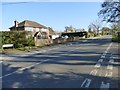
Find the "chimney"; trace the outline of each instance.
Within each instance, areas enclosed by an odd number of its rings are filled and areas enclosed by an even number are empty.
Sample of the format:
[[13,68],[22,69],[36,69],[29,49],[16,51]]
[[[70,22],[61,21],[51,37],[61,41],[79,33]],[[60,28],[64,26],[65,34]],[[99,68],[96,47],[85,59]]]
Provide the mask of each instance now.
[[15,27],[18,27],[19,22],[15,20],[14,23],[15,23]]

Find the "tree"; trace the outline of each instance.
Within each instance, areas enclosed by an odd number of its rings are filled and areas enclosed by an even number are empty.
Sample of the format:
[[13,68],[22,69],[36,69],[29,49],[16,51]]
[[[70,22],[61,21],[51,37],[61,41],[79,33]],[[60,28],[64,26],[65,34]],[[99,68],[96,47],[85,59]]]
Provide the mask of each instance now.
[[104,27],[100,30],[102,31],[102,35],[106,34],[110,34],[111,33],[111,29],[107,27]]
[[102,25],[100,21],[98,20],[97,20],[93,22],[88,26],[90,32],[93,32],[94,34],[98,34]]
[[99,14],[100,18],[101,16],[103,21],[112,22],[120,22],[120,0],[106,0],[102,3],[101,7],[102,5],[102,9],[99,11],[98,16]]
[[75,31],[72,25],[68,26],[65,27],[65,32],[75,32]]
[[48,27],[49,33],[50,35],[55,34],[56,34],[56,33],[52,27]]
[[88,26],[88,31],[89,33],[93,33],[91,25]]
[[114,35],[116,35],[118,31],[119,33],[120,31],[120,23],[113,23],[111,26],[113,36]]

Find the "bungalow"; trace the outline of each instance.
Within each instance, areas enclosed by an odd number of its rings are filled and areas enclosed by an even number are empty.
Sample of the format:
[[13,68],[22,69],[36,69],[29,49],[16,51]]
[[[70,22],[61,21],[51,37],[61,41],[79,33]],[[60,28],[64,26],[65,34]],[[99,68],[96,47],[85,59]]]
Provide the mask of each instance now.
[[25,20],[21,22],[15,21],[14,20],[15,25],[9,28],[11,32],[12,31],[31,31],[33,35],[34,37],[36,33],[41,32],[41,33],[46,32],[47,37],[49,38],[49,31],[47,27],[36,22],[28,20]]

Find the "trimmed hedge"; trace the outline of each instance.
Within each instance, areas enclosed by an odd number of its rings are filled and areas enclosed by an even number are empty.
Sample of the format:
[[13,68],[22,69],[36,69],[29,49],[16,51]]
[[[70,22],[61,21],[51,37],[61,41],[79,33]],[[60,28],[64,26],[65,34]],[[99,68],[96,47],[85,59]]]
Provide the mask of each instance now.
[[34,40],[32,37],[32,36],[31,32],[27,31],[18,31],[20,32],[16,31],[3,31],[5,32],[0,32],[1,40],[0,38],[1,45],[0,46],[1,48],[3,44],[12,44],[10,43],[14,44],[15,49],[16,48],[19,48],[27,46],[34,46],[35,45]]

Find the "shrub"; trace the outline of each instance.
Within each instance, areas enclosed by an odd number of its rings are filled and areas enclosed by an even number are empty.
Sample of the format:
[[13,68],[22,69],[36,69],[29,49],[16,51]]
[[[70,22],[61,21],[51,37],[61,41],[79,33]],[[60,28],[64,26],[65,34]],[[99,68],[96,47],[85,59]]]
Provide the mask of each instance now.
[[120,42],[120,37],[118,36],[114,36],[116,35],[112,36],[112,42]]
[[30,32],[23,31],[17,32],[19,31],[6,31],[4,32],[0,32],[2,40],[1,38],[0,42],[2,42],[2,43],[1,47],[3,44],[8,44],[13,43],[15,48],[19,48],[27,46],[34,46],[35,45],[34,40],[31,36],[27,37],[28,34],[30,34]]

